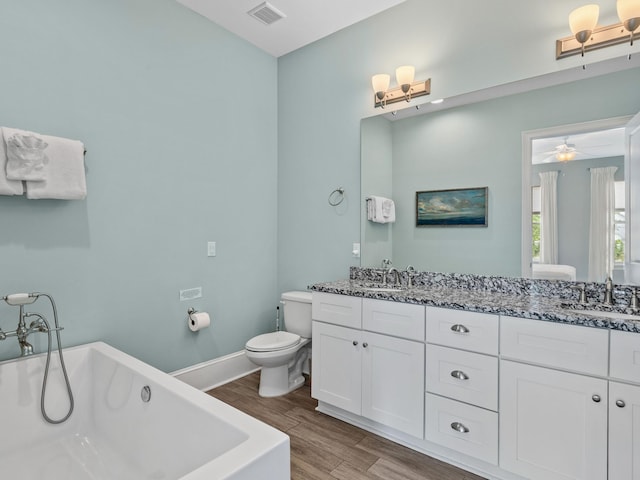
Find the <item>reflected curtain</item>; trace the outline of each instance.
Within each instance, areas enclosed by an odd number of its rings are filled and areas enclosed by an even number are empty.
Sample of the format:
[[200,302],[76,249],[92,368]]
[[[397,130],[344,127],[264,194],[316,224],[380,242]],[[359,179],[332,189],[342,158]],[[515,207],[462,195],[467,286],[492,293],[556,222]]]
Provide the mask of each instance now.
[[557,213],[557,171],[540,172],[539,174],[541,181],[540,187],[541,197],[540,228],[540,263],[547,264],[558,264],[558,236]]
[[601,282],[613,275],[614,259],[614,249],[615,183],[614,177],[617,167],[591,168],[590,230],[589,235],[589,266],[588,281]]

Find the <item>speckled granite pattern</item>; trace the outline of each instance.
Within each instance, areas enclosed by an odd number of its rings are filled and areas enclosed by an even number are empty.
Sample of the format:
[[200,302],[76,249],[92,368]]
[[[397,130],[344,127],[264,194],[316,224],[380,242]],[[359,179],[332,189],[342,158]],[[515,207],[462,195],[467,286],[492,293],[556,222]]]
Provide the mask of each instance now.
[[[382,270],[351,267],[350,279],[312,285],[310,289],[315,291],[447,308],[496,314],[570,324],[640,333],[640,321],[626,318],[608,318],[596,315],[598,311],[620,314],[636,314],[640,317],[640,313],[627,308],[631,286],[616,286],[615,294],[617,303],[613,306],[602,306],[603,286],[595,283],[586,283],[589,305],[578,304],[578,292],[575,288],[579,283],[573,282],[538,280],[529,279],[426,272],[416,272],[411,287],[406,286],[406,272],[403,276],[403,287],[394,291],[374,290],[382,285]],[[569,310],[589,310],[589,313],[570,312]]]

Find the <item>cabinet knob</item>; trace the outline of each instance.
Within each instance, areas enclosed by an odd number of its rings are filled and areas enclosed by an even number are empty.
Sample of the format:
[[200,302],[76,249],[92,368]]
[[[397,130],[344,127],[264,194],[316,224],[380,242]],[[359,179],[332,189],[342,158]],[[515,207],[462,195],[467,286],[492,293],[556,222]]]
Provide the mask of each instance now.
[[460,380],[468,380],[469,378],[469,376],[463,372],[459,370],[455,370],[450,373],[451,376]]
[[616,400],[615,404],[617,404],[615,405],[621,408],[624,408],[626,405],[624,401],[622,400]]
[[469,333],[469,329],[463,325],[461,324],[456,324],[452,326],[451,325],[451,330],[457,333]]
[[460,433],[467,433],[470,431],[469,430],[466,426],[459,422],[455,422],[451,423],[451,428],[456,431]]
[[601,397],[599,395],[595,394],[592,396],[592,400],[597,403],[599,403],[601,401]]
[[368,343],[366,342],[364,342],[363,345],[364,348],[367,348],[368,347]]
[[358,341],[355,340],[352,342],[354,346],[357,346],[358,345]]

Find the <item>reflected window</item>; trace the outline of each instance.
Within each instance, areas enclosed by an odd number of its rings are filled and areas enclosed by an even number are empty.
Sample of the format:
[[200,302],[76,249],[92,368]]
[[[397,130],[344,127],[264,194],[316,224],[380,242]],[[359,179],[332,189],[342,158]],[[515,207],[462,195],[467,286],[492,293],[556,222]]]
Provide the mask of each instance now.
[[531,191],[532,219],[532,259],[533,263],[540,263],[540,221],[541,217],[540,213],[541,207],[541,190],[540,186],[534,186]]
[[[623,267],[625,255],[625,221],[626,217],[625,204],[625,181],[615,181],[615,205],[614,228],[614,261],[617,267]],[[540,220],[541,198],[541,190],[539,186],[535,186],[531,188],[531,200],[532,210],[531,214],[532,230],[532,259],[533,263],[540,263]]]

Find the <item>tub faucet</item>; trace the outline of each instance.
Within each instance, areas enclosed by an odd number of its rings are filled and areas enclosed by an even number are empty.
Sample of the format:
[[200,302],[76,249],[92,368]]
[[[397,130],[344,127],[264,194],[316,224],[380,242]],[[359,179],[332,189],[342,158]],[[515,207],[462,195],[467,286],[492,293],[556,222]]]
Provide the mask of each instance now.
[[386,286],[388,278],[389,275],[393,275],[393,281],[392,286],[401,285],[400,274],[398,270],[394,267],[391,267],[385,274],[384,279],[384,283]]
[[[18,324],[15,330],[11,331],[5,332],[0,329],[0,340],[4,340],[8,337],[16,336],[19,344],[21,356],[25,356],[33,354],[33,346],[27,341],[27,337],[34,332],[48,332],[47,327],[39,314],[25,313],[23,305],[32,303],[36,300],[37,296],[28,296],[25,294],[17,294],[17,295],[2,297],[9,305],[19,306],[19,317]],[[28,327],[24,318],[32,315],[38,316],[38,320],[32,322]]]

